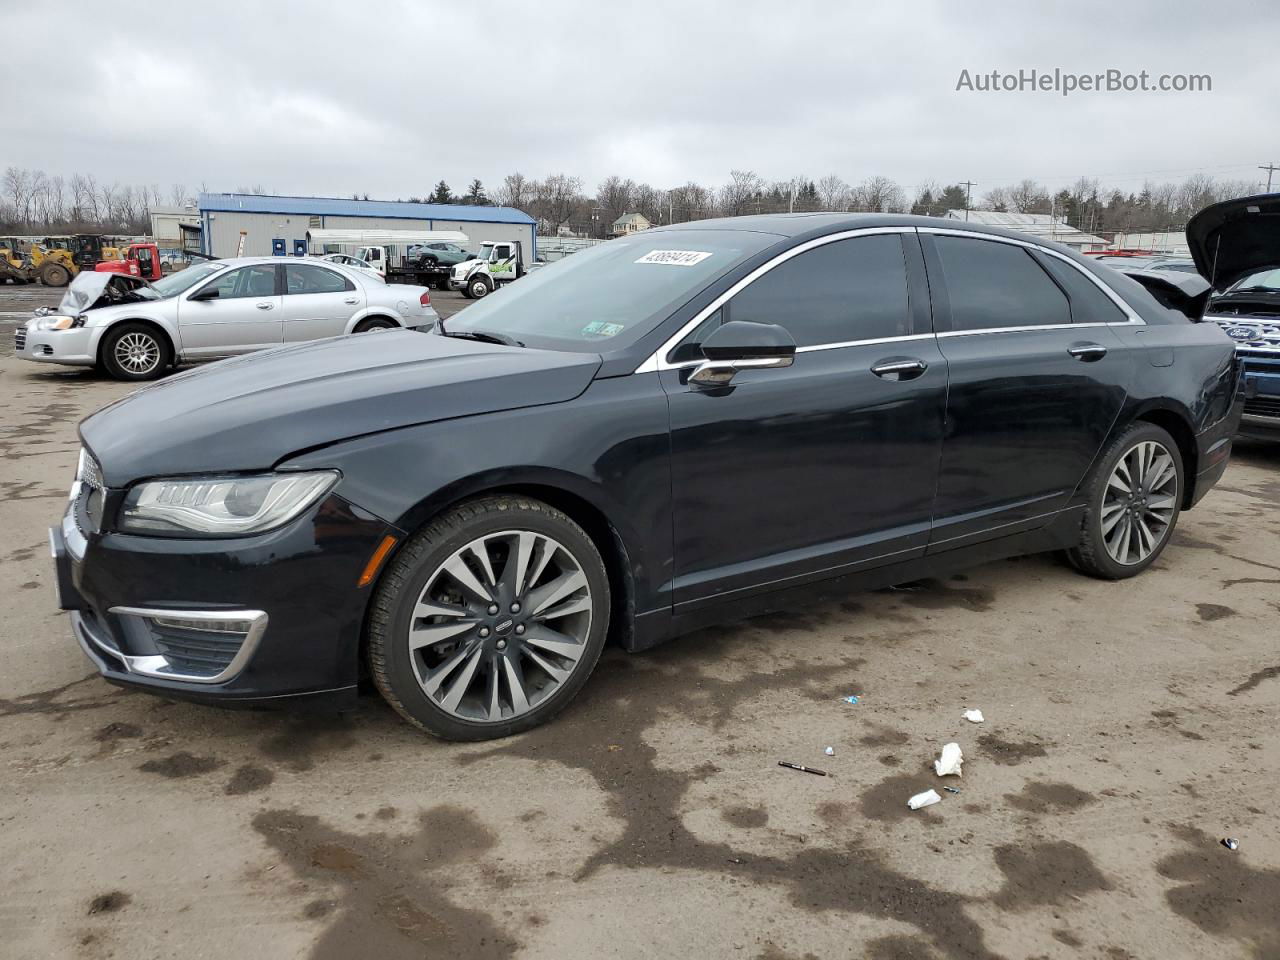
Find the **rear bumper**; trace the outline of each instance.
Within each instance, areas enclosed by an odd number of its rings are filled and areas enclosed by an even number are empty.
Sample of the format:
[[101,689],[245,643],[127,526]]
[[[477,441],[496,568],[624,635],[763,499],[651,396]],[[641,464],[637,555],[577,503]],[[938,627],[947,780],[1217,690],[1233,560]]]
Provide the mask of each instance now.
[[70,626],[80,648],[107,681],[167,697],[228,706],[344,708],[354,705],[359,671],[359,643],[370,589],[355,586],[373,551],[390,528],[381,521],[357,514],[343,499],[333,496],[283,529],[248,539],[195,541],[116,534],[81,534],[72,512],[49,535],[61,608],[69,612]]

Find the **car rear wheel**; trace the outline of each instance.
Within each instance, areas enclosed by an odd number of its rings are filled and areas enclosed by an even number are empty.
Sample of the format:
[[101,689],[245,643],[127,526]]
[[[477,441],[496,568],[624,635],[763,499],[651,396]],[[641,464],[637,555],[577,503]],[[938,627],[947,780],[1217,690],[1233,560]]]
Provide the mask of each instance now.
[[375,317],[359,322],[352,333],[364,333],[374,331],[380,331],[397,328],[397,324],[387,318]]
[[112,328],[104,337],[100,355],[104,368],[115,379],[126,381],[147,381],[159,377],[172,363],[172,351],[168,340],[149,326],[137,323],[124,323]]
[[1075,567],[1092,576],[1113,580],[1131,577],[1150,567],[1167,545],[1179,516],[1184,488],[1183,462],[1178,447],[1168,432],[1151,423],[1136,423],[1129,426],[1108,448],[1086,482],[1087,503],[1080,544],[1066,554]]
[[385,573],[374,597],[368,635],[370,669],[381,694],[405,719],[429,733],[450,740],[483,740],[510,735],[543,724],[570,702],[592,673],[605,642],[610,614],[610,589],[598,548],[572,518],[544,503],[520,496],[492,496],[466,503],[441,516],[407,542]]

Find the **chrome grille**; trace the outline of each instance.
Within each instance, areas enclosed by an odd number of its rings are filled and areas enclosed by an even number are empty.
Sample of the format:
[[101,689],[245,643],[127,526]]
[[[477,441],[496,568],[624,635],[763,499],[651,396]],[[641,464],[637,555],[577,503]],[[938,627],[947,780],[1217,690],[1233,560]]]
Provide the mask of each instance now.
[[27,331],[25,326],[18,326],[15,331],[15,350],[22,351],[25,347],[27,336]]
[[1280,418],[1280,397],[1261,396],[1245,400],[1244,413],[1248,415],[1275,418]]

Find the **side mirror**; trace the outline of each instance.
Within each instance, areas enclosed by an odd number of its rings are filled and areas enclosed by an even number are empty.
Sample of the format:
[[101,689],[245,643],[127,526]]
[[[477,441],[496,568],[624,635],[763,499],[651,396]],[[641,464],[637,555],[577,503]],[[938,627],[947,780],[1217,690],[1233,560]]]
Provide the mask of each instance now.
[[704,359],[689,377],[689,382],[706,387],[716,387],[728,385],[740,370],[789,367],[793,364],[796,351],[796,344],[790,334],[782,326],[742,321],[734,321],[718,327],[701,345]]
[[216,285],[211,285],[202,289],[191,295],[188,299],[190,301],[208,301],[218,299],[220,295],[219,290]]

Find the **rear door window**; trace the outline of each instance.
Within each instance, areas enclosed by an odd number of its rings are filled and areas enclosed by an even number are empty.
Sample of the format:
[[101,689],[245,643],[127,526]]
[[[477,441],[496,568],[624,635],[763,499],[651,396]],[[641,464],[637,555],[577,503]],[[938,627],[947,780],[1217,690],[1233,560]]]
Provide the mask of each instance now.
[[309,264],[290,264],[285,266],[286,276],[286,293],[291,295],[302,294],[312,294],[335,293],[354,289],[354,284],[343,276],[333,271]]
[[1075,267],[1051,255],[1037,254],[1037,258],[1065,291],[1070,301],[1070,310],[1073,323],[1127,323],[1128,317],[1098,286]]
[[965,331],[1065,324],[1071,323],[1071,311],[1065,294],[1025,248],[1014,244],[965,237],[934,236],[934,242],[943,271],[951,312],[952,330]]

